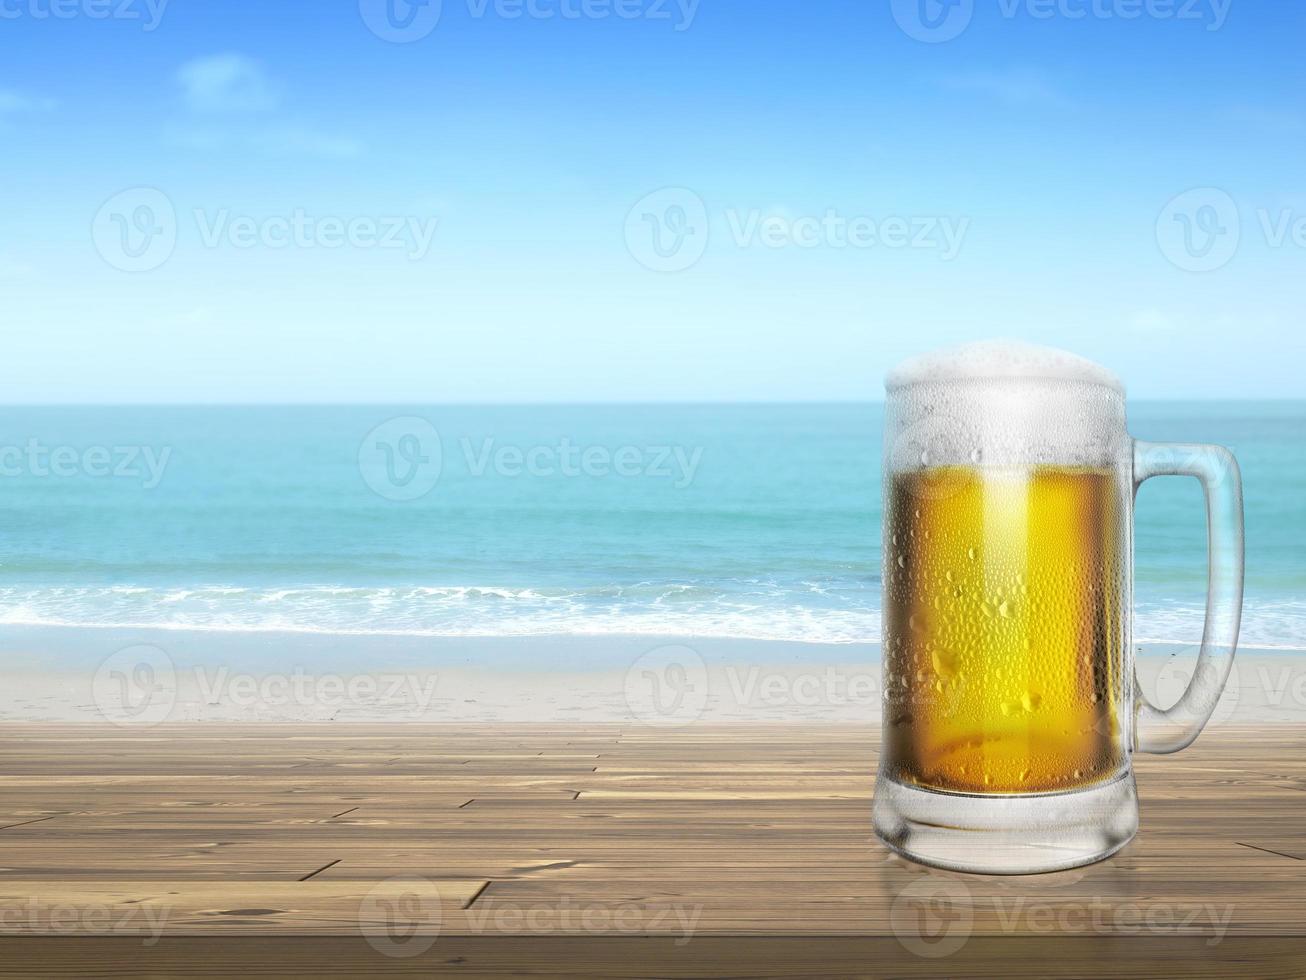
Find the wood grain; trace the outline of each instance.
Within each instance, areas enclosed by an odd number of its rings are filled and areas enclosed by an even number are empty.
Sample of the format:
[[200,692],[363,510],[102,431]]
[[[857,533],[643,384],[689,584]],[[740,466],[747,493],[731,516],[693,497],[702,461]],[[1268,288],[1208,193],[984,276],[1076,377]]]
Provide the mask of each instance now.
[[1179,757],[1136,757],[1143,831],[1119,856],[1089,868],[1022,879],[931,872],[890,855],[873,839],[869,817],[879,733],[847,727],[693,727],[673,731],[527,726],[477,729],[430,726],[200,726],[135,730],[14,723],[0,726],[0,976],[78,973],[78,965],[109,977],[149,970],[158,975],[278,974],[277,964],[308,963],[322,976],[373,975],[382,972],[619,976],[656,975],[1075,976],[1109,963],[1113,974],[1197,977],[1230,974],[1306,977],[1306,732],[1286,726],[1210,731]]

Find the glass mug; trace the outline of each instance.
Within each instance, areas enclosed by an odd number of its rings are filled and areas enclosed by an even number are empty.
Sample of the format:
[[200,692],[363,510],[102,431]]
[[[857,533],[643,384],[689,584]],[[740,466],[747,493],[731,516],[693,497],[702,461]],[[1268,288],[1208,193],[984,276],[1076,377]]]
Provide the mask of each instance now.
[[[1024,345],[985,342],[914,359],[891,372],[886,382],[883,560],[883,743],[874,803],[875,832],[893,851],[925,864],[968,872],[1018,874],[1070,868],[1103,859],[1129,842],[1139,826],[1131,752],[1173,753],[1194,741],[1220,697],[1232,663],[1240,618],[1243,574],[1242,494],[1238,466],[1228,451],[1216,446],[1136,443],[1126,431],[1124,388],[1107,370],[1067,353]],[[1164,710],[1147,703],[1135,680],[1131,640],[1133,505],[1137,485],[1158,474],[1193,476],[1204,486],[1208,515],[1208,590],[1203,638],[1194,677],[1178,703]]]

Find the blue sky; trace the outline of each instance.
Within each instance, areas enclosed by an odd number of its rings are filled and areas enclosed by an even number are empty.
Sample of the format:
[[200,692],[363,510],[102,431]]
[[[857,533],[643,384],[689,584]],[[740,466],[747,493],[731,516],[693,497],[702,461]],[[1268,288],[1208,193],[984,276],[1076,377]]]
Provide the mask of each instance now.
[[[963,340],[1005,335],[1069,348],[1110,365],[1139,397],[1299,397],[1306,358],[1306,70],[1300,57],[1306,7],[1220,0],[921,0],[955,38],[922,40],[917,2],[732,3],[699,0],[445,0],[437,9],[355,3],[84,0],[0,1],[0,291],[7,344],[0,371],[4,402],[373,402],[877,399],[884,370],[909,353]],[[411,11],[420,37],[396,28]]]

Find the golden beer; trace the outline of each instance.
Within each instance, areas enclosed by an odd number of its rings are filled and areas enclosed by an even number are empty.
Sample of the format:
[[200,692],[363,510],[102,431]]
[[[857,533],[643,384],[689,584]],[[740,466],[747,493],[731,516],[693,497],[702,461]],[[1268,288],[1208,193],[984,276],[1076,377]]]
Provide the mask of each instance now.
[[1122,715],[1128,582],[1127,495],[1113,470],[1035,465],[998,469],[945,466],[891,474],[886,507],[885,566],[885,762],[887,774],[904,784],[955,792],[1011,794],[1067,790],[1109,780],[1122,772],[1127,762],[1118,720]]

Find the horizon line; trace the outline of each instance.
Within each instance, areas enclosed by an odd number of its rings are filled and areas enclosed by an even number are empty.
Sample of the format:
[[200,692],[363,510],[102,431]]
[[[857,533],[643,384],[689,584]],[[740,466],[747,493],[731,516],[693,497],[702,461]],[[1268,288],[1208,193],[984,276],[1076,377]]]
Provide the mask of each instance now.
[[[573,401],[564,400],[442,401],[368,401],[364,400],[332,401],[67,401],[0,402],[0,409],[63,408],[416,408],[492,408],[515,407],[529,408],[554,407],[784,407],[883,406],[886,399],[752,399],[730,400],[698,399],[674,400],[595,400]],[[1306,404],[1306,397],[1127,397],[1127,404],[1283,404]]]

